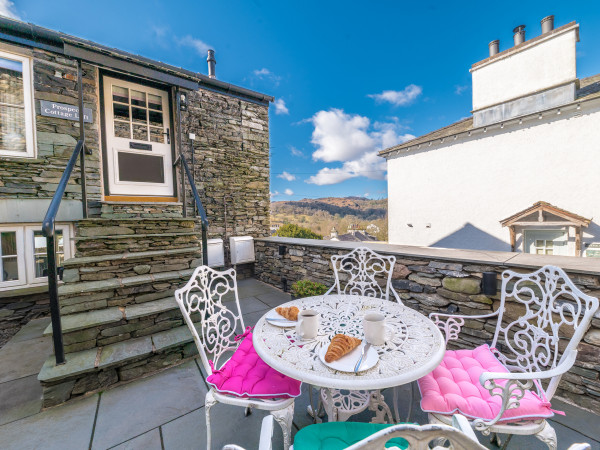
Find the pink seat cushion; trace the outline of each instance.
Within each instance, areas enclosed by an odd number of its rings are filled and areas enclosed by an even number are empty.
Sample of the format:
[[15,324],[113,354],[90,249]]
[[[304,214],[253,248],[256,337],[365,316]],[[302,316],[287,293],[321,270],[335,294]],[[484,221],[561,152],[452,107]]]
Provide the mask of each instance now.
[[[417,381],[422,395],[421,407],[424,411],[449,415],[458,412],[470,418],[479,418],[489,420],[494,419],[501,409],[501,396],[491,396],[490,392],[480,384],[479,377],[484,372],[491,372],[510,373],[493,354],[488,345],[483,345],[472,350],[447,351],[440,365],[432,372]],[[538,419],[551,417],[554,415],[550,407],[550,403],[541,399],[531,391],[527,391],[525,395],[520,401],[520,407],[505,411],[501,422],[508,422],[523,419]],[[504,386],[506,379],[497,383]]]
[[284,375],[267,365],[257,354],[253,346],[251,332],[246,332],[244,339],[230,359],[218,370],[213,370],[213,374],[207,378],[207,383],[214,387],[218,392],[224,393],[244,398],[288,398],[300,396],[301,382]]

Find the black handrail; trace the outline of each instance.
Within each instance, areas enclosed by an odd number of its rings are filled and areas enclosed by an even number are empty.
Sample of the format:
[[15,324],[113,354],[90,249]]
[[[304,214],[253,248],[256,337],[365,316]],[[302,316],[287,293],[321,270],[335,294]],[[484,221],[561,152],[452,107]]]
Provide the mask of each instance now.
[[78,158],[80,158],[81,183],[83,218],[87,218],[87,203],[85,171],[85,156],[86,150],[85,141],[83,95],[81,60],[78,60],[77,66],[78,70],[79,106],[79,119],[80,137],[69,160],[54,194],[42,224],[42,233],[46,237],[47,259],[47,270],[53,341],[56,365],[65,363],[64,351],[58,294],[55,242],[55,222],[62,199]]
[[[201,220],[202,246],[202,261],[204,265],[208,265],[207,246],[207,231],[209,223],[204,208],[197,190],[193,176],[190,170],[184,155],[180,154],[175,161],[173,165],[176,165],[180,162],[190,185],[196,206],[196,208]],[[185,201],[183,207],[185,212],[186,205]],[[186,186],[183,182],[181,186]],[[182,175],[182,182],[183,180],[183,173]]]

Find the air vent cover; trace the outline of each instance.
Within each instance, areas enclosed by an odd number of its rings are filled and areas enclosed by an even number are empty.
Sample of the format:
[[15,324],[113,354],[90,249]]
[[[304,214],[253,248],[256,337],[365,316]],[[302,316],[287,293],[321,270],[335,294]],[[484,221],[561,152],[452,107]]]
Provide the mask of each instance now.
[[249,236],[242,236],[240,237],[230,237],[230,241],[231,261],[232,264],[237,264],[253,262],[255,261],[254,244],[253,237]]
[[224,258],[224,248],[222,239],[207,239],[208,267],[221,267],[225,265]]

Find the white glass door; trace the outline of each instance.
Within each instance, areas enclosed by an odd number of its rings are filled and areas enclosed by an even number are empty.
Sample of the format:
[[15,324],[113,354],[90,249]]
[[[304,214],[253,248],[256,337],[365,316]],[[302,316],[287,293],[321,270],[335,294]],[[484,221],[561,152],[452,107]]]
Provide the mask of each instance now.
[[104,77],[104,98],[108,176],[108,186],[110,195],[148,196],[174,196],[171,146],[172,132],[170,125],[168,93],[154,88],[109,77]]

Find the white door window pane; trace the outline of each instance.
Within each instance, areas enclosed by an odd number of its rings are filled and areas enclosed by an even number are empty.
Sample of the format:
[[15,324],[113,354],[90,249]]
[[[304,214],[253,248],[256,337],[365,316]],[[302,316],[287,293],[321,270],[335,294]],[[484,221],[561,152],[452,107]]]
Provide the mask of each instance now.
[[[46,238],[43,234],[41,230],[33,232],[33,239],[34,277],[38,278],[47,276],[47,270],[48,266]],[[63,231],[56,229],[55,234],[56,267],[61,267],[64,259]]]
[[23,66],[22,62],[0,57],[0,103],[14,105],[23,106],[24,102],[23,81]]
[[17,236],[15,231],[0,232],[0,282],[15,281],[19,279],[19,269],[17,251]]

